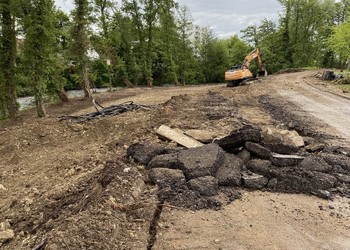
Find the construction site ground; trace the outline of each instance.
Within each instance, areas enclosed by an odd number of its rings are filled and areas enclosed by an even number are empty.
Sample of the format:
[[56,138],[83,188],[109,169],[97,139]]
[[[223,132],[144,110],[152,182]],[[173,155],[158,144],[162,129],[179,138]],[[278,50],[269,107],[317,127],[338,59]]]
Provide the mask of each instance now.
[[144,88],[132,88],[95,95],[96,100],[104,106],[130,101],[140,104],[153,105],[148,109],[136,110],[112,117],[106,117],[80,124],[75,124],[57,119],[62,115],[83,114],[94,110],[90,100],[73,100],[67,104],[51,105],[47,107],[48,118],[36,118],[35,110],[24,111],[19,118],[13,121],[0,121],[0,248],[5,249],[252,249],[350,249],[350,199],[338,196],[332,201],[309,195],[278,193],[238,189],[243,196],[219,210],[204,210],[194,211],[174,206],[164,206],[161,214],[157,214],[157,187],[148,182],[148,173],[142,164],[133,161],[126,157],[126,151],[131,144],[139,142],[176,146],[173,142],[161,141],[154,131],[162,124],[183,130],[194,129],[206,130],[221,138],[246,122],[262,127],[283,128],[294,127],[330,146],[350,147],[350,96],[343,93],[331,84],[314,78],[315,70],[295,73],[273,75],[245,86],[228,88],[223,84]]

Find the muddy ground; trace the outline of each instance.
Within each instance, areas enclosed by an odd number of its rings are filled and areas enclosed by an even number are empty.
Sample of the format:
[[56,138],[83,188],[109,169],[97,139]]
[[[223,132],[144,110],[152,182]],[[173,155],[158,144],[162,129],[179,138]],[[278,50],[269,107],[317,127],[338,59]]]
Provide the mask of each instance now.
[[349,96],[345,96],[333,86],[313,78],[314,72],[303,72],[270,76],[261,81],[236,88],[227,88],[224,84],[188,87],[136,88],[95,95],[96,99],[105,106],[129,101],[156,106],[150,109],[133,111],[114,117],[107,117],[81,124],[74,124],[67,121],[59,121],[58,117],[63,115],[82,114],[95,110],[89,101],[76,100],[64,105],[51,105],[47,110],[50,117],[43,119],[36,118],[33,110],[25,111],[18,120],[0,122],[0,247],[4,249],[350,249],[350,205],[348,197],[337,193],[332,201],[305,194],[292,194],[235,188],[241,198],[217,210],[204,210],[194,211],[169,204],[159,207],[156,187],[148,181],[148,172],[143,165],[126,157],[127,148],[135,142],[150,143],[176,149],[176,143],[163,141],[156,136],[155,131],[162,124],[183,130],[198,129],[209,131],[219,138],[247,123],[262,127],[295,129],[303,136],[311,138],[326,145],[326,150],[334,152],[346,151],[350,145]]

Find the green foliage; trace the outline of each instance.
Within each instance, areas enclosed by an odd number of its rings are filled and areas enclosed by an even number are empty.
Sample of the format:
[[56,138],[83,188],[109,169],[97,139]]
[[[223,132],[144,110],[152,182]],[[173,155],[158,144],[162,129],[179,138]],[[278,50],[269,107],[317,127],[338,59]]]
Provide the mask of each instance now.
[[329,39],[329,43],[334,52],[338,55],[340,60],[345,64],[347,61],[349,64],[350,56],[350,18],[348,21],[338,26],[333,29],[333,33]]

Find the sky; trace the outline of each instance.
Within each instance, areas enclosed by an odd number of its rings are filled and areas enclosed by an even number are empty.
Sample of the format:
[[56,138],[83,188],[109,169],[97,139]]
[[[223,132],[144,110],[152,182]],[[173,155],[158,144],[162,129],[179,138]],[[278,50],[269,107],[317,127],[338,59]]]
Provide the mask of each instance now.
[[[283,10],[277,0],[176,0],[182,5],[188,6],[191,12],[194,24],[211,27],[215,35],[219,38],[226,38],[238,33],[243,29],[250,25],[259,25],[261,20],[265,18],[278,22],[278,13]],[[73,7],[73,0],[55,0],[57,6],[58,6],[65,11],[70,11]]]

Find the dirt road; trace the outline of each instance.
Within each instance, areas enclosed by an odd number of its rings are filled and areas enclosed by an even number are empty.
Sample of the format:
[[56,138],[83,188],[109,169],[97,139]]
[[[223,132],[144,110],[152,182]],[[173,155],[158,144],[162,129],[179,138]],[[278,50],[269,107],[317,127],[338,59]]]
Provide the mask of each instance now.
[[304,136],[326,144],[327,151],[337,146],[348,146],[350,133],[349,120],[350,101],[323,90],[338,92],[333,86],[328,86],[313,77],[314,72],[302,72],[267,77],[262,82],[236,88],[226,88],[224,84],[202,86],[154,88],[136,88],[97,95],[96,99],[105,106],[132,100],[137,103],[158,105],[150,110],[139,110],[82,124],[59,122],[58,115],[81,114],[94,110],[89,102],[76,100],[67,105],[55,105],[48,107],[50,117],[45,119],[34,118],[35,111],[26,111],[18,121],[0,121],[0,248],[7,249],[213,249],[350,249],[350,202],[348,198],[339,196],[333,201],[322,200],[313,196],[252,191],[240,189],[243,197],[217,211],[209,210],[191,211],[165,206],[158,221],[154,219],[157,203],[157,188],[148,182],[148,171],[142,165],[126,157],[126,149],[134,142],[146,142],[173,147],[177,145],[159,140],[154,131],[162,124],[181,129],[200,129],[214,133],[216,137],[222,137],[246,123],[264,127],[294,129]]

